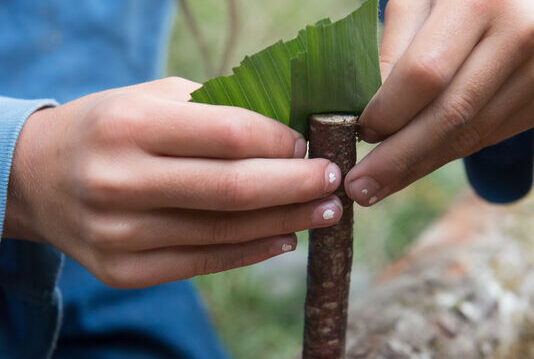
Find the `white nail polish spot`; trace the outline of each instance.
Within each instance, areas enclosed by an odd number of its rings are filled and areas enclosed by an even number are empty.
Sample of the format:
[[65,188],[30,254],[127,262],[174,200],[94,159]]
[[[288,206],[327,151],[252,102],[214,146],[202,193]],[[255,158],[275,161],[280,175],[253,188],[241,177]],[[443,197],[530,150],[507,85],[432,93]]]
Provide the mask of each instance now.
[[334,183],[336,180],[337,179],[335,173],[329,173],[329,181],[330,183]]
[[363,189],[361,192],[363,193],[361,194],[367,195],[368,194],[368,190],[367,189]]
[[335,215],[335,213],[332,209],[328,209],[324,211],[323,216],[324,219],[327,220],[333,219]]
[[282,252],[288,252],[293,250],[293,246],[289,244],[283,244],[282,247]]
[[369,203],[371,205],[375,203],[376,201],[377,203],[378,198],[375,196],[374,196],[370,198]]

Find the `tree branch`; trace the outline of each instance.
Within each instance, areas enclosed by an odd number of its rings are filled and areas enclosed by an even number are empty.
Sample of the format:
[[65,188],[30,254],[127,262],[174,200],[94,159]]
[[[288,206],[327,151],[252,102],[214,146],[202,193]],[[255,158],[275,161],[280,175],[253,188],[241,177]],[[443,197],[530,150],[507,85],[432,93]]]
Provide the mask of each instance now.
[[[342,185],[335,193],[340,199],[343,205],[343,215],[339,223],[334,226],[310,231],[307,292],[306,296],[303,359],[344,359],[347,318],[348,299],[352,261],[353,223],[353,202],[346,194]],[[331,115],[318,115],[310,117],[310,158],[326,158],[336,163],[340,167],[343,179],[356,162],[356,141],[357,117],[352,115]]]

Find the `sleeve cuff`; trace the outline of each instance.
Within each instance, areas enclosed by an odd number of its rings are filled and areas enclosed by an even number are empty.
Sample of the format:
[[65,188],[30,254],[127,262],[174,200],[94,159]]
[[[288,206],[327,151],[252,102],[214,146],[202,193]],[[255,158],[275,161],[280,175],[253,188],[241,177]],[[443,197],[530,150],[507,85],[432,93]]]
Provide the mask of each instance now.
[[30,115],[36,111],[44,107],[57,106],[58,104],[54,99],[42,99],[30,100],[9,98],[0,96],[0,234],[3,233],[3,228],[7,197],[7,191],[12,159],[16,143],[20,132],[25,122]]

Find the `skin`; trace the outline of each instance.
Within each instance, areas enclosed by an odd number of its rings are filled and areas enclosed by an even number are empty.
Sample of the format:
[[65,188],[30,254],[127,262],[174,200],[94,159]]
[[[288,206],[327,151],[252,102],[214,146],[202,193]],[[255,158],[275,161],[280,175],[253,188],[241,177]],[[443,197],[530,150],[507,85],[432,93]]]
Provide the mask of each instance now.
[[386,10],[386,22],[380,50],[380,58],[383,84],[361,116],[362,138],[368,142],[380,144],[350,172],[345,181],[345,188],[348,194],[361,205],[369,206],[404,188],[413,182],[453,160],[464,157],[534,127],[534,1],[528,0],[390,0]]
[[[306,144],[299,134],[276,121],[244,109],[188,103],[189,94],[200,85],[180,78],[169,78],[139,85],[92,94],[55,108],[42,109],[30,116],[21,133],[15,151],[9,186],[4,236],[51,244],[79,262],[104,283],[114,288],[138,288],[252,264],[296,248],[296,231],[333,225],[339,221],[342,213],[341,202],[332,193],[340,184],[341,175],[336,165],[324,159],[305,160]],[[334,212],[333,218],[324,219],[323,215],[328,209]],[[329,179],[332,172],[337,179],[331,184]]]

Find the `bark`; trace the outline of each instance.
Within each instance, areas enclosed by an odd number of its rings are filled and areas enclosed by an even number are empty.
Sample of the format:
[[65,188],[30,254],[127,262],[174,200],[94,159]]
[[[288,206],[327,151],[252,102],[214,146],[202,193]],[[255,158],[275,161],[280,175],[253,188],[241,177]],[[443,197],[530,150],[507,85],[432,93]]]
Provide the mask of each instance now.
[[[343,216],[339,223],[333,227],[311,230],[310,235],[308,267],[307,291],[305,309],[305,318],[303,359],[337,359],[344,358],[347,321],[348,295],[350,284],[350,275],[352,263],[353,223],[353,203],[346,194],[342,184],[335,193],[341,200],[343,205]],[[325,158],[334,162],[340,167],[343,179],[348,172],[356,164],[356,141],[357,117],[350,115],[340,115],[330,114],[311,116],[310,121],[310,158]]]

